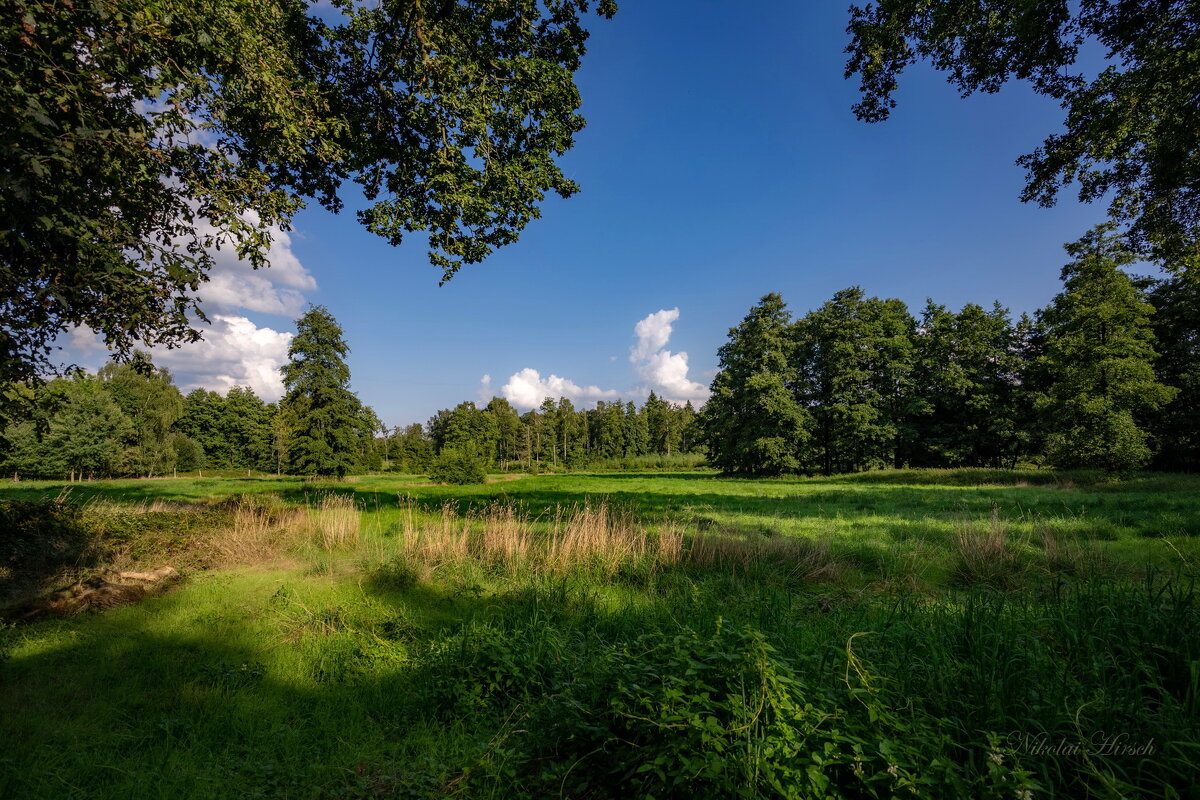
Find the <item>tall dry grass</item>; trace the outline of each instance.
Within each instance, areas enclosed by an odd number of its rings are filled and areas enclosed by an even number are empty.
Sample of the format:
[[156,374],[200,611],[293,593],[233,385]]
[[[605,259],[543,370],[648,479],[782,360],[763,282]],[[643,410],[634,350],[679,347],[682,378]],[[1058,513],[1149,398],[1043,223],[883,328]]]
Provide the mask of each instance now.
[[594,505],[586,504],[570,508],[556,518],[554,530],[549,538],[545,560],[551,571],[564,572],[575,566],[587,566],[604,575],[615,574],[623,565],[641,562],[651,553],[655,543],[646,529],[635,524],[633,516],[629,511],[614,509],[608,502]]
[[1008,527],[1000,517],[998,508],[993,507],[989,520],[985,525],[973,520],[967,520],[956,525],[953,543],[955,558],[953,573],[954,581],[962,586],[983,585],[1006,589],[1016,583],[1025,567]]
[[431,569],[470,562],[508,570],[525,569],[553,575],[581,571],[608,578],[629,567],[652,571],[676,565],[747,570],[766,563],[802,580],[833,576],[840,567],[831,555],[828,539],[799,539],[787,537],[747,537],[727,532],[709,533],[689,537],[680,522],[667,518],[652,526],[640,522],[632,511],[602,502],[559,507],[545,517],[533,518],[509,504],[495,503],[484,509],[460,514],[452,503],[443,505],[432,519],[419,518],[410,506],[402,522],[401,552],[412,565]]
[[227,561],[245,563],[267,560],[310,543],[329,551],[352,548],[360,542],[361,515],[353,498],[333,493],[319,495],[311,504],[300,507],[289,506],[280,498],[269,495],[246,495],[236,498],[227,504],[230,510],[229,522],[213,533],[212,543],[216,551]]
[[305,509],[285,506],[279,499],[269,496],[245,495],[230,502],[232,510],[230,524],[215,532],[212,541],[214,548],[228,561],[244,563],[269,559],[304,542],[308,532],[308,517]]
[[490,563],[508,569],[519,569],[529,565],[530,555],[534,547],[535,537],[531,522],[528,517],[517,512],[511,505],[501,504],[493,504],[486,511],[478,548],[483,558]]
[[349,496],[333,493],[325,493],[320,496],[315,506],[308,509],[308,521],[312,535],[316,543],[328,551],[353,547],[357,545],[360,539],[361,521],[360,511],[354,498]]

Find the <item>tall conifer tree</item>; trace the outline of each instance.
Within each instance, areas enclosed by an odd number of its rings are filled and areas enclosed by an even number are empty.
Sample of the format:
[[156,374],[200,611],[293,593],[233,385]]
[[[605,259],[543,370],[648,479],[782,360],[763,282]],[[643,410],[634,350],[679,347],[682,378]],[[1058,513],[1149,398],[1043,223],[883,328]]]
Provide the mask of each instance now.
[[1143,466],[1152,456],[1143,417],[1167,404],[1177,391],[1156,381],[1152,365],[1157,356],[1150,322],[1153,309],[1122,268],[1135,260],[1135,256],[1124,248],[1109,226],[1103,224],[1066,248],[1074,260],[1063,268],[1062,277],[1065,287],[1042,316],[1047,327],[1045,363],[1052,382],[1041,404],[1048,433],[1046,445],[1048,459],[1059,467],[1090,467],[1121,471]]
[[788,334],[790,315],[780,294],[772,293],[763,297],[738,326],[730,330],[728,342],[719,349],[720,369],[712,384],[712,395],[698,418],[702,440],[708,449],[710,463],[728,473],[777,474],[797,471],[801,468],[800,453],[807,439],[808,414],[796,401],[789,387],[795,377],[791,360],[792,342]]
[[313,306],[297,320],[297,333],[289,347],[289,363],[281,368],[286,392],[282,404],[291,421],[287,450],[290,470],[300,474],[343,477],[353,466],[362,423],[361,404],[349,388],[350,370],[345,359],[349,352],[342,330],[330,312],[322,306]]

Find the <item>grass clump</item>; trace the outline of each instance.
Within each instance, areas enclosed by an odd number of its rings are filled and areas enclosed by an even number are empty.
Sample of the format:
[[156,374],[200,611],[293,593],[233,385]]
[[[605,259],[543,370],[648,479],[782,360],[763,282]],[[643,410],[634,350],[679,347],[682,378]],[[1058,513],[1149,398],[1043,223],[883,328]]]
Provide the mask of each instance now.
[[270,560],[287,550],[296,547],[305,539],[308,521],[304,510],[288,506],[278,498],[268,495],[245,495],[228,503],[230,514],[229,523],[216,531],[212,538],[212,546],[225,561],[235,563],[252,563]]
[[952,573],[954,582],[961,586],[983,586],[1000,589],[1011,589],[1019,584],[1027,568],[1027,562],[1018,548],[1010,531],[994,508],[990,518],[985,524],[973,520],[962,523],[956,527],[953,541],[955,557]]
[[326,492],[309,511],[309,520],[315,539],[319,545],[328,551],[353,547],[358,543],[361,529],[361,515],[355,499],[351,496]]

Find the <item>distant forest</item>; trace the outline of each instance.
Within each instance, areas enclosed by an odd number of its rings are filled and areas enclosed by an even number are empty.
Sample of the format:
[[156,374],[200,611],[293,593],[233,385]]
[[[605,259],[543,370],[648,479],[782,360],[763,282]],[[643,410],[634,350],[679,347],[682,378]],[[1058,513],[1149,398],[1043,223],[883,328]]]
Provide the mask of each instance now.
[[157,476],[204,469],[328,475],[383,471],[427,473],[446,456],[466,457],[494,471],[695,467],[705,461],[724,472],[749,474],[836,473],[891,467],[1011,467],[1032,464],[1125,471],[1146,466],[1167,470],[1200,470],[1200,285],[1186,274],[1159,281],[1132,277],[1123,270],[1133,259],[1101,228],[1068,249],[1076,259],[1063,270],[1064,289],[1046,309],[1014,319],[1003,306],[967,305],[955,312],[931,300],[916,318],[900,300],[869,297],[857,286],[842,291],[818,308],[794,320],[779,294],[767,294],[730,333],[705,407],[669,403],[652,392],[644,402],[601,402],[582,410],[563,397],[522,414],[501,397],[439,411],[425,424],[390,429],[349,390],[348,350],[335,319],[321,306],[305,312],[283,373],[287,393],[279,403],[266,403],[247,387],[181,394],[169,374],[140,353],[129,362],[8,390],[7,407],[23,409],[3,426],[0,465],[12,477]]
[[[139,364],[108,364],[96,374],[56,379],[37,389],[36,417],[9,425],[5,431],[4,472],[23,477],[73,477],[156,476],[207,469],[301,474],[309,472],[293,461],[290,445],[295,425],[284,404],[264,402],[248,387],[236,387],[223,394],[198,388],[183,396],[167,371],[148,365],[143,355]],[[425,473],[438,455],[450,450],[469,450],[494,470],[566,469],[600,465],[647,468],[700,463],[700,458],[680,460],[677,456],[697,453],[695,413],[691,405],[672,405],[652,394],[643,404],[603,401],[588,410],[576,410],[569,399],[546,400],[539,409],[521,415],[504,399],[497,396],[481,408],[469,401],[439,412],[426,423],[394,428],[383,426],[370,406],[357,407],[348,473],[389,471]]]

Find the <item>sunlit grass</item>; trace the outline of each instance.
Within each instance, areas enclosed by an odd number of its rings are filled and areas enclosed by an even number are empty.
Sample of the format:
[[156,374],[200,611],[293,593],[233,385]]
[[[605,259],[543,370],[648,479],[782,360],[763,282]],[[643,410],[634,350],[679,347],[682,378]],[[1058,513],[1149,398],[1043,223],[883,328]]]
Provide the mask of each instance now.
[[[858,741],[863,759],[824,767],[843,796],[909,791],[897,781],[918,779],[922,797],[1048,796],[1184,796],[1200,779],[1193,750],[1200,731],[1200,612],[1189,588],[1199,565],[1200,478],[1152,475],[1125,481],[1037,472],[925,471],[759,481],[722,479],[709,473],[532,476],[475,487],[431,487],[419,476],[369,476],[346,482],[190,478],[77,484],[71,496],[108,544],[95,551],[129,565],[177,564],[185,582],[137,605],[0,631],[0,797],[288,798],[629,796],[694,797],[779,794],[760,776],[787,773],[786,726],[703,688],[703,675],[661,674],[677,664],[707,663],[732,647],[759,654],[719,680],[768,681],[775,714],[801,703],[831,717],[808,740],[848,758]],[[1003,748],[1013,731],[1072,740],[1101,731],[1156,741],[1155,756],[1036,756]],[[62,484],[0,485],[0,497],[57,496]],[[670,766],[682,758],[715,759],[706,779]],[[651,764],[659,757],[675,772],[658,782]],[[753,723],[753,747],[732,747]]]

